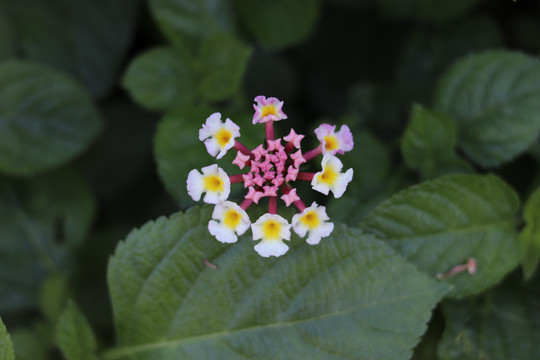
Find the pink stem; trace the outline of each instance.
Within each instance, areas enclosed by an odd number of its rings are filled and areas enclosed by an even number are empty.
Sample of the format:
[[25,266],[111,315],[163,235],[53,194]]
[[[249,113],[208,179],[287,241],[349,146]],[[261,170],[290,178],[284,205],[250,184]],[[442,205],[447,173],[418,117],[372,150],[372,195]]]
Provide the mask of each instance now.
[[306,161],[308,161],[312,159],[322,153],[322,145],[319,145],[319,146],[305,153],[303,156]]
[[302,200],[298,200],[294,202],[294,205],[297,207],[300,212],[304,211],[306,207]]
[[266,140],[274,140],[275,135],[274,132],[273,121],[269,121],[265,123],[266,127]]
[[240,206],[244,211],[248,209],[253,202],[253,200],[251,199],[244,199],[244,200]]
[[240,141],[235,140],[234,148],[239,151],[245,155],[252,156],[251,151],[245,146],[239,142]]
[[277,212],[277,198],[276,196],[272,196],[268,198],[270,199],[269,200],[268,211],[271,214],[276,214]]
[[285,150],[286,153],[291,153],[294,148],[294,146],[293,142],[289,141],[286,145],[284,150]]
[[436,277],[438,279],[442,279],[451,277],[457,274],[462,272],[467,271],[471,274],[473,274],[476,272],[476,268],[477,264],[475,259],[473,258],[469,258],[466,264],[459,265],[455,266],[448,271],[447,273],[443,274],[437,274]]
[[231,184],[236,183],[240,183],[244,181],[243,176],[243,174],[234,174],[236,175],[231,175],[229,176],[230,182]]
[[307,172],[299,172],[297,176],[297,180],[313,181],[311,180],[315,177],[315,173]]

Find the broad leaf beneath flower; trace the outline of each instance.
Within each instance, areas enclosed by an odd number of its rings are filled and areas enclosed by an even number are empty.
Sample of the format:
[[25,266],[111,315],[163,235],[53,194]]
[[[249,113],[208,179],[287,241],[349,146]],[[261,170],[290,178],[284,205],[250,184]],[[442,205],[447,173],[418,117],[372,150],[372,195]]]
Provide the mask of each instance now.
[[197,208],[146,224],[132,233],[118,247],[109,264],[108,277],[118,338],[118,348],[105,352],[104,359],[165,359],[180,358],[203,359],[234,359],[243,358],[274,359],[278,357],[324,359],[342,358],[371,359],[408,359],[414,346],[423,332],[432,308],[449,288],[445,285],[430,279],[379,241],[357,229],[337,226],[332,235],[313,247],[293,235],[291,241],[293,249],[282,258],[263,259],[254,252],[252,239],[243,235],[235,245],[225,245],[218,242],[208,233],[207,225],[211,211],[211,207]]

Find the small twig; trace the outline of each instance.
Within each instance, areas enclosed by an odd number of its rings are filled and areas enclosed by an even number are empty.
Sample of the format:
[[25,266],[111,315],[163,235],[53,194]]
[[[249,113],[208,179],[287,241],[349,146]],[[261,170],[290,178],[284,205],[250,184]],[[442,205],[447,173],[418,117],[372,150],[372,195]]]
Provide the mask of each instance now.
[[206,259],[203,259],[204,264],[211,268],[215,270],[219,269],[219,267],[217,265],[210,262]]
[[471,275],[475,273],[477,269],[477,263],[476,259],[472,258],[469,258],[466,264],[463,264],[455,266],[446,273],[444,274],[440,274],[440,273],[436,275],[436,278],[439,279],[449,278],[459,273],[466,271]]

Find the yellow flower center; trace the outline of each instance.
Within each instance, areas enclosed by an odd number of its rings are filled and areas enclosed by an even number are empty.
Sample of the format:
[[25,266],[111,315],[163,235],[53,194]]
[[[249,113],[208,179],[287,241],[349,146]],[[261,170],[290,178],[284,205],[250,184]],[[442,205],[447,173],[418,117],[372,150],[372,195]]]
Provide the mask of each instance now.
[[339,149],[339,142],[335,135],[328,135],[324,137],[326,151],[330,151],[334,150]]
[[327,165],[324,170],[324,171],[320,176],[320,181],[327,184],[331,185],[335,183],[337,179],[338,175],[338,174],[332,166]]
[[212,192],[218,192],[218,191],[222,192],[223,190],[224,185],[222,179],[217,175],[209,175],[204,178],[204,186],[205,190]]
[[280,239],[281,225],[281,224],[273,220],[269,220],[264,223],[263,228],[264,238],[270,240],[276,240]]
[[241,216],[237,211],[233,209],[229,209],[225,214],[224,218],[224,222],[225,226],[230,227],[228,228],[234,229],[237,227],[240,222],[241,218]]
[[306,226],[311,229],[317,228],[320,224],[320,220],[315,211],[311,210],[312,211],[308,211],[305,215],[300,218],[300,221]]
[[229,142],[232,137],[232,134],[227,130],[223,128],[224,129],[220,129],[215,135],[215,137],[218,143],[222,148],[226,146]]
[[277,115],[276,112],[275,106],[273,105],[266,105],[262,107],[262,112],[261,110],[262,115],[262,119],[263,118],[268,115]]

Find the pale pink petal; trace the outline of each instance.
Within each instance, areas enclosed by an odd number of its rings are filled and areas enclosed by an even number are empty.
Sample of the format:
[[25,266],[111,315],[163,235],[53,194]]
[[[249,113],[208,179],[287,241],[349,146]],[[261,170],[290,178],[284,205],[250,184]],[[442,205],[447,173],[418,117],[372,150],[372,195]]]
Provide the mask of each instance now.
[[304,135],[300,135],[295,133],[294,129],[291,129],[289,135],[285,136],[283,139],[288,142],[292,143],[294,147],[300,149],[300,143],[301,141],[304,137]]
[[241,169],[243,169],[245,166],[247,161],[249,161],[250,157],[251,156],[246,155],[239,151],[238,151],[236,156],[232,163],[236,165]]
[[296,189],[292,189],[288,194],[285,194],[281,196],[281,198],[286,204],[286,206],[289,206],[296,201],[300,200],[300,199],[296,193]]

